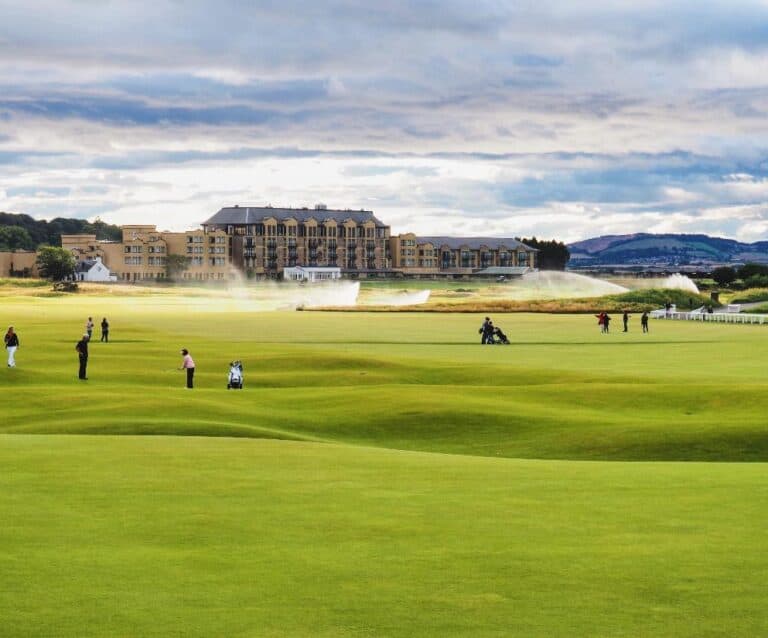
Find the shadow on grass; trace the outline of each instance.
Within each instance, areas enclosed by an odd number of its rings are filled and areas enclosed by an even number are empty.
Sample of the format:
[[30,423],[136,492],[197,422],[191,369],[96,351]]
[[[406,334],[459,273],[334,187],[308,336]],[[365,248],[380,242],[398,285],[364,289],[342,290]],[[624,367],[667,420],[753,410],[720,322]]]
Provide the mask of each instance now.
[[[114,344],[146,343],[153,342],[149,339],[110,339],[105,345]],[[59,339],[51,341],[54,343],[67,343],[79,341],[75,330],[75,336],[71,339]],[[96,337],[92,337],[89,342],[92,346],[103,343]]]
[[[298,344],[305,345],[399,345],[412,347],[419,346],[444,346],[459,347],[476,346],[481,347],[485,345],[475,341],[448,342],[428,341],[369,340],[300,340],[270,341],[260,340],[253,343],[273,345]],[[605,345],[618,346],[669,345],[701,344],[714,343],[715,340],[649,340],[642,341],[620,342],[605,342]],[[511,339],[509,344],[492,344],[496,345],[529,346],[594,346],[599,345],[600,341],[531,341],[517,342]]]

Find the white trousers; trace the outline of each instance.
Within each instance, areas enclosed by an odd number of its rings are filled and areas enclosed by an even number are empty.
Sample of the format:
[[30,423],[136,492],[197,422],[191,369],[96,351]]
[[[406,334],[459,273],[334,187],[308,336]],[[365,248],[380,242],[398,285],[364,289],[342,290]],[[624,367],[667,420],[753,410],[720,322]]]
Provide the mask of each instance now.
[[8,348],[7,346],[8,358],[8,366],[11,367],[15,367],[15,353],[17,349],[17,346],[9,346]]

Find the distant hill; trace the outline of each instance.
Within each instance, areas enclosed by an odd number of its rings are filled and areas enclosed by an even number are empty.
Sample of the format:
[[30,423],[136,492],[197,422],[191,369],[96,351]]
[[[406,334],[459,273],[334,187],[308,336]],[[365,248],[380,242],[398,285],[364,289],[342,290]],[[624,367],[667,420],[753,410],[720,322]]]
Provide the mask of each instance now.
[[718,264],[731,264],[751,262],[768,263],[768,241],[745,243],[730,239],[712,237],[701,234],[660,234],[636,233],[635,234],[602,236],[573,243],[568,245],[571,255],[569,267],[573,268],[604,265],[621,265],[666,266],[700,265],[707,267]]
[[84,233],[95,234],[98,239],[115,240],[119,241],[123,234],[118,226],[108,224],[98,220],[91,222],[82,219],[56,218],[50,221],[36,220],[29,215],[0,212],[0,250],[9,250],[20,249],[33,250],[44,244],[61,246],[61,234],[79,234]]

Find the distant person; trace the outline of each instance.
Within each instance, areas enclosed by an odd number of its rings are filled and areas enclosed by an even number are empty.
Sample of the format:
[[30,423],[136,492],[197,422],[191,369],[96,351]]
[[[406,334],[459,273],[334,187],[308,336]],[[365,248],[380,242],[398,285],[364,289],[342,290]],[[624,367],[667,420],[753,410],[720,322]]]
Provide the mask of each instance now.
[[492,324],[490,318],[486,316],[484,321],[479,330],[479,332],[481,335],[481,344],[483,345],[487,343],[489,334],[491,334],[492,328],[490,327]]
[[665,303],[665,314],[668,318],[671,313],[672,304],[669,301]]
[[601,333],[606,331],[605,330],[605,325],[604,321],[605,317],[605,313],[604,312],[600,312],[599,314],[594,316],[598,319],[598,325],[600,329]]
[[88,317],[88,319],[85,326],[85,330],[88,336],[89,340],[91,339],[94,326],[95,325],[93,321],[92,317]]
[[14,330],[13,326],[10,326],[4,338],[4,342],[8,357],[7,366],[11,368],[16,366],[15,359],[15,354],[19,346],[19,341],[17,333]]
[[187,349],[182,349],[181,353],[183,357],[182,364],[179,370],[186,370],[186,389],[193,389],[193,381],[195,369],[195,364]]
[[642,315],[641,316],[641,320],[642,332],[647,334],[648,330],[648,322],[649,316],[647,311],[644,311]]
[[625,310],[623,314],[623,332],[628,332],[629,313]]
[[606,334],[609,333],[609,326],[610,322],[612,319],[608,313],[604,313],[603,324],[603,330]]
[[81,340],[77,342],[75,348],[78,353],[79,361],[79,367],[78,378],[81,380],[87,380],[87,367],[89,354],[88,351],[88,344],[90,337],[86,331]]
[[100,342],[109,342],[109,324],[106,317],[104,317],[101,322],[101,337]]

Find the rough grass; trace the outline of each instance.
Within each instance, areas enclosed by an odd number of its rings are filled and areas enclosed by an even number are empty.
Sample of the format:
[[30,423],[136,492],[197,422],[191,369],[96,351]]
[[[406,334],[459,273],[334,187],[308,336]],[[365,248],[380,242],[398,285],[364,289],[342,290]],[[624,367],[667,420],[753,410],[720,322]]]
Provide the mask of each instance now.
[[[494,315],[514,345],[481,347],[477,331],[483,315],[222,312],[219,300],[190,313],[185,298],[171,295],[129,298],[69,296],[57,299],[13,298],[0,306],[0,322],[16,325],[20,335],[19,367],[0,374],[4,404],[0,432],[0,616],[3,636],[760,636],[768,633],[763,576],[767,568],[763,523],[768,513],[766,327],[655,321],[644,336],[634,315],[628,333],[601,335],[592,316]],[[77,382],[75,343],[87,316],[110,317],[113,343],[93,343],[88,382]],[[184,391],[178,348],[189,347],[198,365],[195,391]],[[244,359],[246,388],[241,392],[225,390],[227,362]]]
[[16,290],[22,290],[32,288],[39,288],[46,287],[50,288],[51,284],[49,281],[41,279],[23,278],[0,278],[0,288],[8,288]]
[[752,289],[736,293],[730,300],[730,303],[743,303],[768,302],[768,289]]
[[[675,304],[681,309],[687,309],[692,301],[694,308],[710,303],[719,308],[720,303],[713,303],[708,296],[674,289],[655,289],[650,288],[630,291],[625,293],[595,297],[552,299],[505,299],[492,296],[484,297],[482,290],[477,294],[468,294],[463,291],[450,291],[446,294],[432,295],[426,304],[410,306],[362,306],[354,308],[342,307],[330,307],[320,309],[326,311],[349,312],[401,312],[448,313],[529,313],[562,314],[583,314],[604,311],[611,313],[621,313],[625,311],[632,313],[640,313],[663,307],[666,302]],[[462,301],[468,295],[470,300]]]

